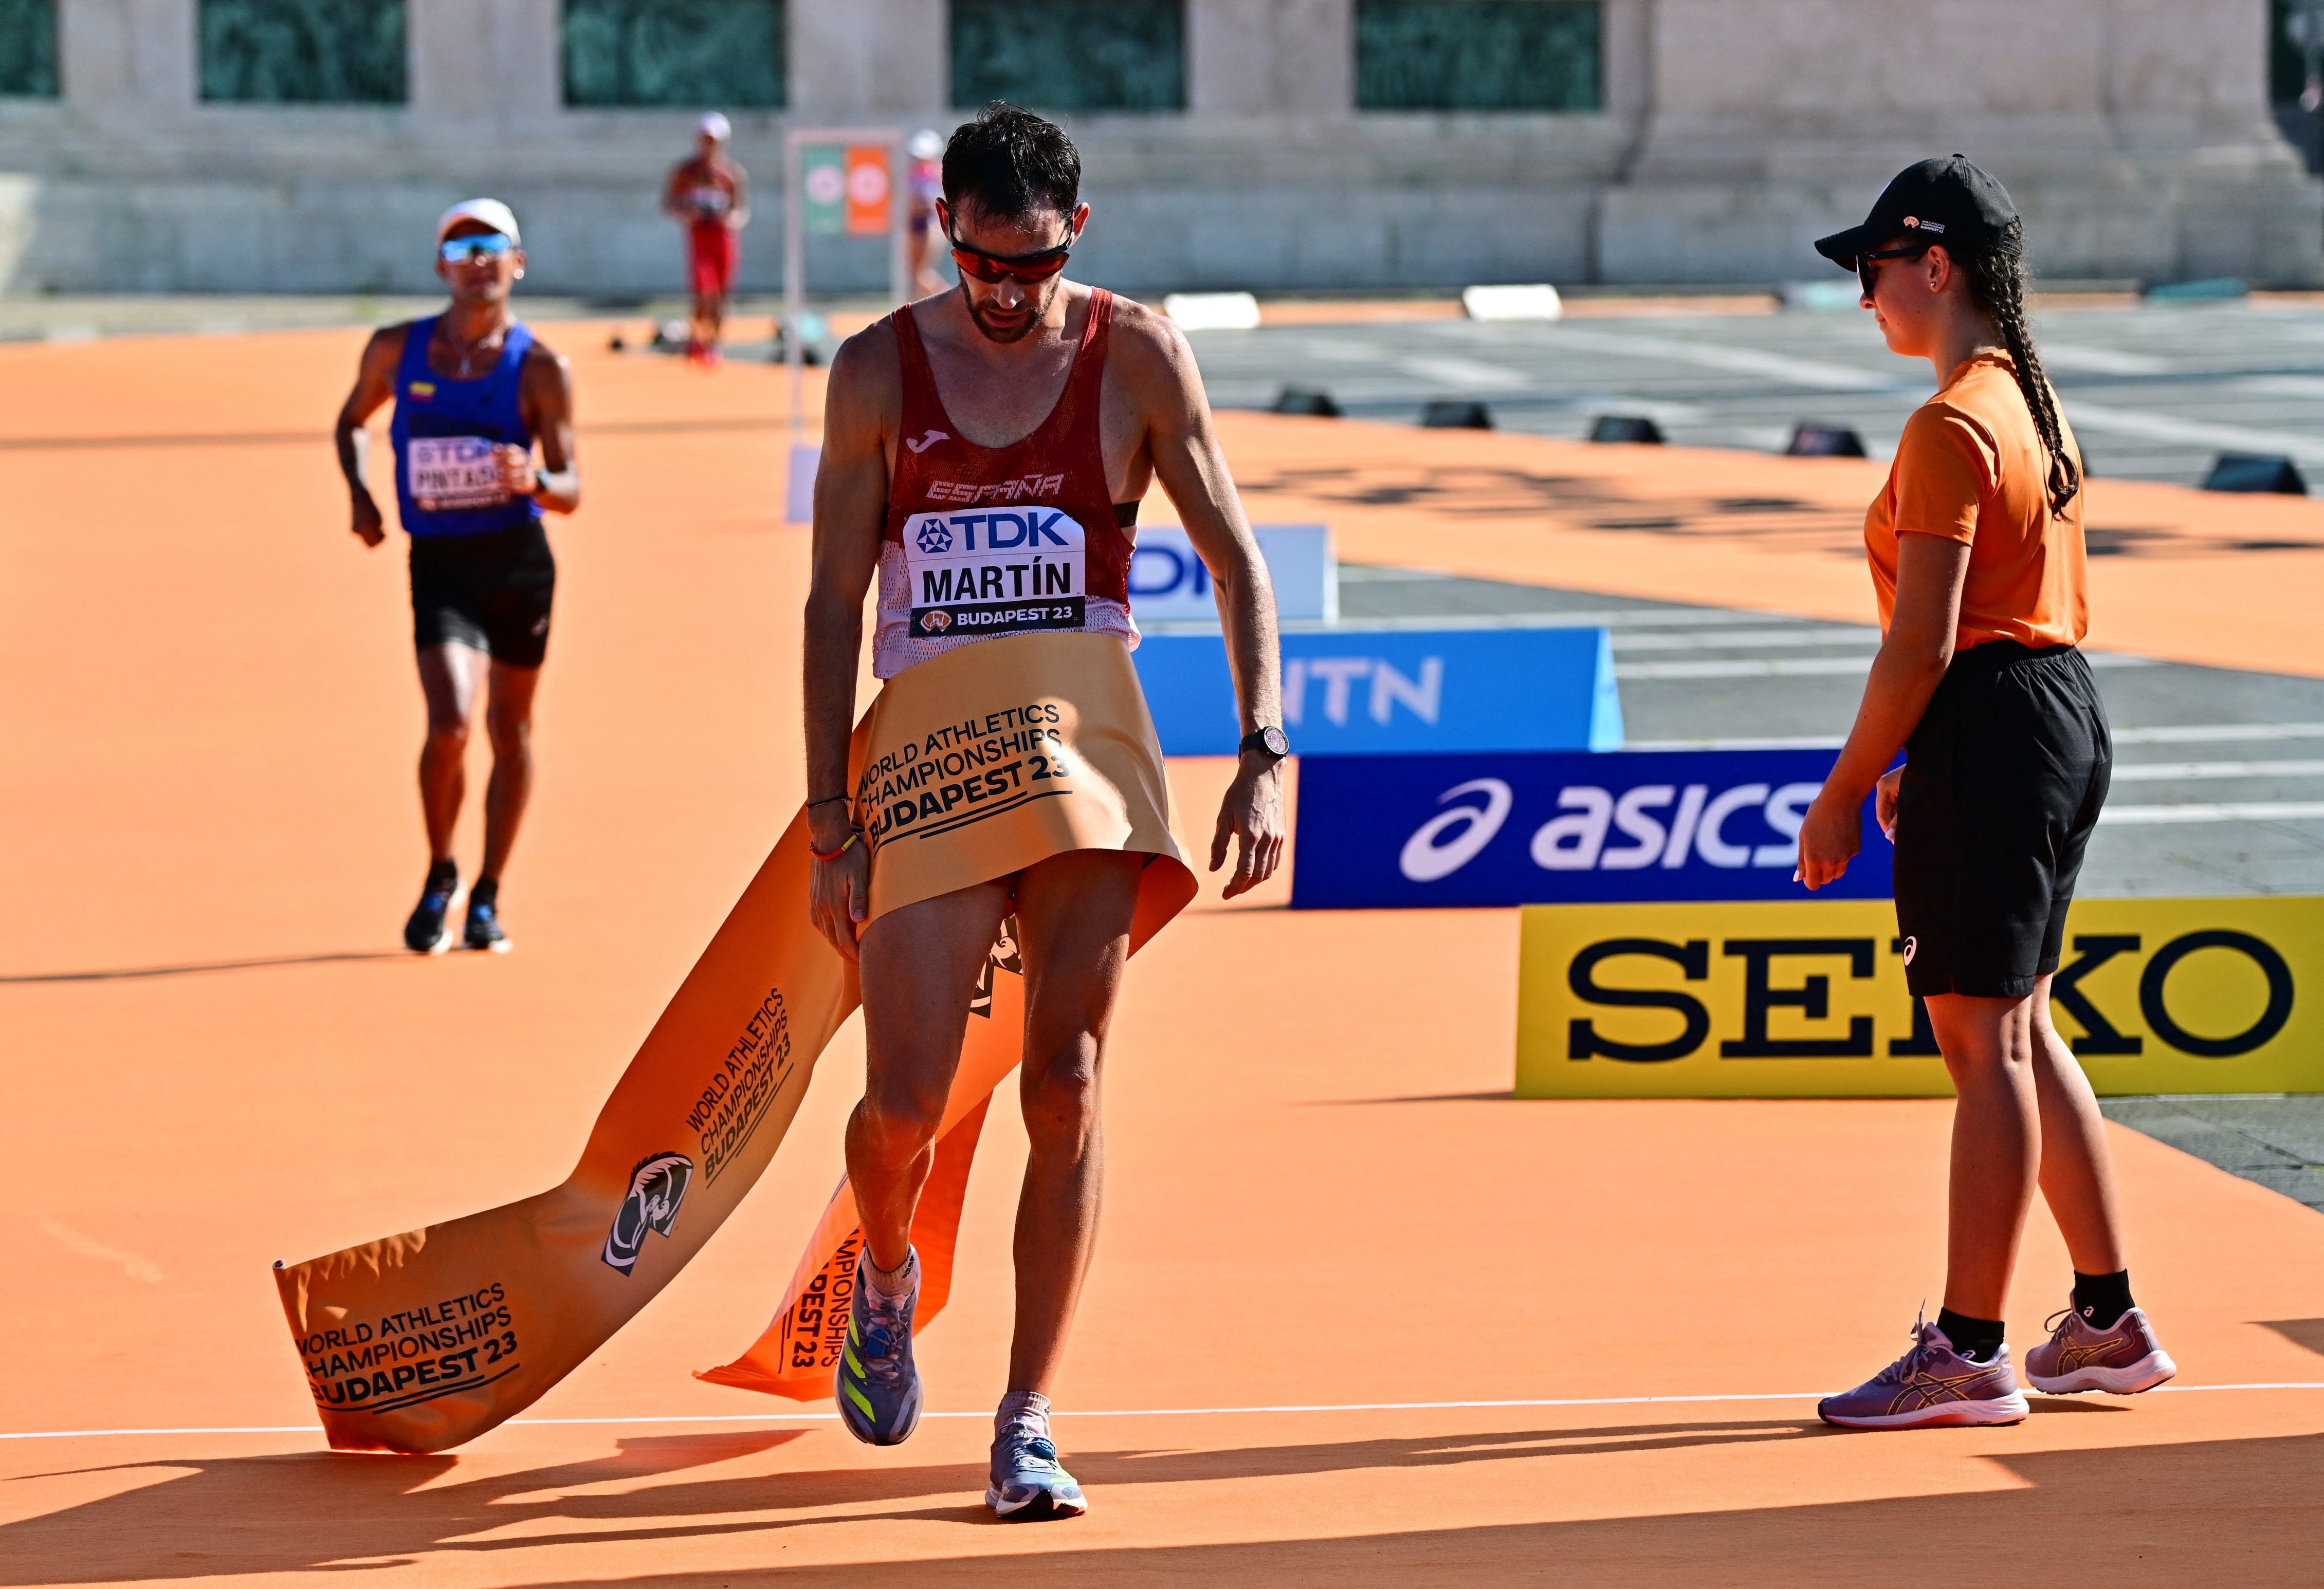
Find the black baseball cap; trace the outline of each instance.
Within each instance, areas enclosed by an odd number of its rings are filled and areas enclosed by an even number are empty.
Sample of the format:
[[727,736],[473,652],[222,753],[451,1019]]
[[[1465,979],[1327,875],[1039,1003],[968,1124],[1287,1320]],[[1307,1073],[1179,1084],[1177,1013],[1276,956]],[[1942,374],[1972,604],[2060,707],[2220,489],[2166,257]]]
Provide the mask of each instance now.
[[2018,218],[2018,212],[2002,183],[1961,154],[1918,161],[1892,179],[1863,224],[1817,241],[1816,251],[1845,271],[1856,269],[1858,256],[1901,235],[1929,242],[1982,248],[1997,242],[2007,224]]

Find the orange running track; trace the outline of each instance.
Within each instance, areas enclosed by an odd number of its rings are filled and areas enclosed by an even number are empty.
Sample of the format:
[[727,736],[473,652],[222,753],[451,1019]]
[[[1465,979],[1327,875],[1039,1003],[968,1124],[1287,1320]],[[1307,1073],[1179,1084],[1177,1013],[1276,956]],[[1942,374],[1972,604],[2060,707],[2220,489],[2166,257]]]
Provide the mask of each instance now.
[[[765,1182],[690,1272],[525,1419],[440,1458],[349,1457],[322,1451],[266,1265],[529,1193],[562,1177],[604,1094],[800,797],[796,681],[806,537],[779,525],[780,375],[611,357],[589,326],[550,326],[580,381],[586,510],[553,528],[565,576],[540,716],[540,793],[505,896],[515,954],[417,960],[393,947],[423,865],[410,782],[420,730],[399,548],[359,549],[322,436],[360,340],[341,333],[0,350],[0,800],[13,840],[0,946],[7,1156],[19,1208],[0,1321],[0,1584],[222,1581],[437,1585],[724,1584],[788,1569],[814,1583],[944,1582],[1603,1584],[2311,1584],[2324,1450],[2324,1222],[2296,1205],[2129,1133],[2117,1133],[2140,1290],[2183,1365],[2179,1385],[2136,1401],[2044,1400],[2014,1429],[1840,1436],[1813,1422],[1811,1400],[1886,1363],[1940,1274],[1947,1107],[1931,1103],[1513,1103],[1514,914],[1287,914],[1279,885],[1249,908],[1197,907],[1138,960],[1110,1061],[1111,1198],[1058,1426],[1093,1513],[1056,1527],[993,1527],[975,1502],[1006,1349],[1009,1227],[1022,1133],[998,1109],[969,1199],[955,1299],[920,1347],[938,1417],[900,1450],[862,1448],[807,1410],[694,1382],[761,1328],[834,1180],[856,1054],[843,1039]],[[1265,515],[1322,505],[1353,555],[1582,586],[1863,617],[1861,575],[1825,544],[1598,528],[1512,477],[1570,480],[1626,501],[1786,498],[1837,516],[1877,470],[1233,418],[1230,445]],[[2313,553],[2244,553],[2289,573],[2233,589],[2202,546],[2160,560],[2102,559],[2098,599],[2110,644],[2314,669]],[[2064,1255],[2038,1215],[2009,1314],[2021,1352],[2062,1290]],[[2216,537],[2200,498],[2101,482],[2101,511]],[[2307,650],[2209,616],[2236,599],[2298,620]],[[1444,482],[1405,510],[1346,499],[1400,469]],[[1206,831],[1222,769],[1176,767],[1187,831]],[[2322,538],[2310,505],[2235,503],[2282,539]]]

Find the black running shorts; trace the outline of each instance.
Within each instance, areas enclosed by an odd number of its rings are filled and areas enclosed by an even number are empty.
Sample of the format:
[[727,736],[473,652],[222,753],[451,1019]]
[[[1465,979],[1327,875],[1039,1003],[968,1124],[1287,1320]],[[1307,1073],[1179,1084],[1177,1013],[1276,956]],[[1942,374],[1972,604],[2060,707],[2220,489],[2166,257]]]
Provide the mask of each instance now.
[[410,542],[410,563],[415,647],[424,650],[453,643],[483,651],[503,665],[529,668],[540,666],[546,654],[556,576],[555,561],[542,525],[537,519],[503,529],[464,536],[413,537]]
[[2036,649],[2011,641],[1993,641],[1957,655],[1907,744],[1895,833],[1895,893],[1909,987],[1915,996],[2024,997],[2059,966],[2067,914],[2086,847],[2108,789],[2111,766],[2110,730],[2087,660],[2071,646]]

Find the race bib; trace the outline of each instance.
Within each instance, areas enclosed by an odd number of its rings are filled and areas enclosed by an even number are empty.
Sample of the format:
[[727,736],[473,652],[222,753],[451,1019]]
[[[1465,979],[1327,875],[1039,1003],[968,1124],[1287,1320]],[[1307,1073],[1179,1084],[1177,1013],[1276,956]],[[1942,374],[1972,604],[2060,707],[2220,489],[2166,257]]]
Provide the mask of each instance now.
[[492,441],[474,436],[411,437],[408,443],[406,463],[410,493],[422,512],[492,507],[509,501],[510,496],[502,482]]
[[1031,508],[914,515],[904,526],[902,538],[911,590],[909,633],[917,638],[997,635],[1038,630],[1078,630],[1086,627],[1085,541],[1084,527],[1059,510]]

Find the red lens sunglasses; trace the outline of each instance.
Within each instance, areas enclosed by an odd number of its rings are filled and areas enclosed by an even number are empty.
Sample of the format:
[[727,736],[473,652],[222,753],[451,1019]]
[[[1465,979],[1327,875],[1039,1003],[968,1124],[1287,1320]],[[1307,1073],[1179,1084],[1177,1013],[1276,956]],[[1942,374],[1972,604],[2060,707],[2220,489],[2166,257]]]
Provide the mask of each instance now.
[[997,284],[1012,278],[1027,285],[1047,280],[1064,270],[1074,242],[1074,238],[1058,247],[1018,256],[996,256],[971,247],[947,234],[952,257],[962,273],[988,284]]

